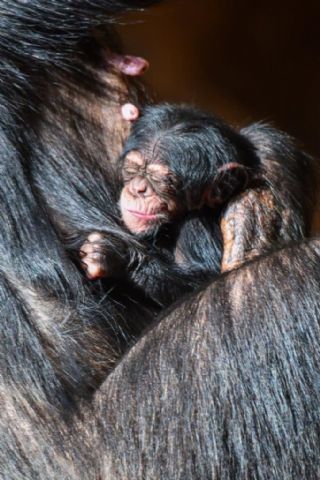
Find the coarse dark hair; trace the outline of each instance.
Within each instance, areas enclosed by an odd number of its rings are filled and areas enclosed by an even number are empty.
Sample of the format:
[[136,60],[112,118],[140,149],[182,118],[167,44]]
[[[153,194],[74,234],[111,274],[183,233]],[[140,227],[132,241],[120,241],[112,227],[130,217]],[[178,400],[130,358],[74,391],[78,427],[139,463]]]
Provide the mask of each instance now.
[[[100,230],[110,234],[110,248],[117,250],[117,236],[130,244],[136,240],[123,230],[117,217],[113,166],[127,132],[119,132],[115,114],[124,97],[140,106],[144,89],[117,76],[108,63],[108,48],[121,51],[112,27],[116,14],[156,2],[137,0],[0,0],[0,201],[1,207],[0,258],[1,339],[0,380],[0,477],[7,480],[27,479],[66,480],[102,478],[222,478],[288,479],[295,475],[305,480],[319,477],[319,366],[318,361],[319,241],[290,247],[225,276],[171,310],[123,358],[123,353],[153,317],[147,304],[125,285],[111,282],[93,287],[80,271],[72,254],[91,230]],[[264,218],[262,209],[257,218],[253,216],[252,225]]]

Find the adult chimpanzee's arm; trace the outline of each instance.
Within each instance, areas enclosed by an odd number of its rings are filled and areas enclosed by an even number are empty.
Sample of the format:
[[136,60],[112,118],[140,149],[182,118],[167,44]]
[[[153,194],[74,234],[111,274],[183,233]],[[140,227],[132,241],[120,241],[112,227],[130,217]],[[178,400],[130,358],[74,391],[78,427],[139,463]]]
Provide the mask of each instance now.
[[318,354],[320,346],[319,323],[320,314],[319,271],[320,240],[283,250],[222,277],[201,293],[191,297],[180,306],[167,314],[154,329],[147,333],[123,360],[102,387],[95,400],[95,418],[100,419],[97,437],[97,450],[102,466],[101,477],[117,479],[213,479],[228,480],[237,478],[282,479],[305,479],[318,478],[320,449],[319,414],[320,389],[319,380],[320,368]]

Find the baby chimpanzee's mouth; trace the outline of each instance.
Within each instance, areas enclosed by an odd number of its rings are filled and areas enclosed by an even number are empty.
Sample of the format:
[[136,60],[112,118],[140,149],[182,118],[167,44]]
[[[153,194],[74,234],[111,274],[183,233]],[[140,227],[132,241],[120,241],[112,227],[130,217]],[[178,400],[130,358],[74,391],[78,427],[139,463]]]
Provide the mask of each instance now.
[[139,218],[146,220],[157,220],[163,216],[161,213],[151,213],[141,212],[133,210],[128,209],[128,212],[133,215]]

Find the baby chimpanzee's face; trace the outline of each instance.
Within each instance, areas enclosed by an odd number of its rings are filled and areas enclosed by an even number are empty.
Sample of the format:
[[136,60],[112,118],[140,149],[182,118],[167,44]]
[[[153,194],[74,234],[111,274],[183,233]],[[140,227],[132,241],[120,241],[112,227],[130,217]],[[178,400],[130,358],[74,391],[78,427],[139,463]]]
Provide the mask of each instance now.
[[132,233],[139,234],[150,234],[163,224],[171,222],[184,213],[185,208],[181,201],[179,203],[179,182],[175,175],[169,169],[169,167],[160,161],[148,162],[138,150],[132,150],[125,157],[122,171],[122,175],[124,183],[120,198],[120,207],[123,221],[127,227]]
[[170,223],[182,218],[187,212],[196,211],[206,208],[218,209],[232,196],[242,191],[248,184],[250,168],[256,164],[256,157],[251,145],[244,136],[235,131],[218,118],[202,112],[191,107],[164,104],[146,107],[142,115],[133,125],[125,146],[124,153],[123,177],[124,185],[121,195],[120,204],[123,221],[131,232],[138,234],[156,234],[159,226]]

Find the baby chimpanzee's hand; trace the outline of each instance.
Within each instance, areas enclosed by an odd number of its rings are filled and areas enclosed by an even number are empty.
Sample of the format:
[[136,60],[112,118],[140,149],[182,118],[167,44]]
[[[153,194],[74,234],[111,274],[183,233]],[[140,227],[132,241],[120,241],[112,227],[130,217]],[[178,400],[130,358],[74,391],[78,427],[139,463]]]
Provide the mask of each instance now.
[[82,268],[85,270],[87,278],[91,280],[107,277],[112,277],[121,272],[125,267],[125,261],[123,252],[110,251],[107,246],[106,235],[100,232],[95,232],[90,234],[85,242],[80,249],[80,255]]

